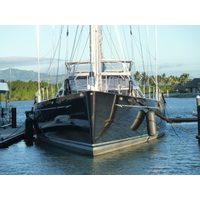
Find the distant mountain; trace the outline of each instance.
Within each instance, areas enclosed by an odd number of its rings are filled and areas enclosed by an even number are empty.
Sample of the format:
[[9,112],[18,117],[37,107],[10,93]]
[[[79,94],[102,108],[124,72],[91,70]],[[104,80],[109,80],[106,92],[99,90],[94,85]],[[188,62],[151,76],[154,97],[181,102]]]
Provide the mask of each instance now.
[[[11,69],[11,73],[10,74],[10,69],[5,69],[7,70],[0,70],[0,79],[4,79],[6,81],[12,81],[19,80],[27,82],[30,80],[35,81],[39,80],[38,79],[38,73],[33,71],[34,70],[27,70]],[[40,75],[41,81],[53,83],[57,82],[56,81],[56,75],[51,75],[47,76],[46,74],[42,73]],[[58,76],[58,82],[61,83],[63,82],[66,76],[66,75],[63,74]]]

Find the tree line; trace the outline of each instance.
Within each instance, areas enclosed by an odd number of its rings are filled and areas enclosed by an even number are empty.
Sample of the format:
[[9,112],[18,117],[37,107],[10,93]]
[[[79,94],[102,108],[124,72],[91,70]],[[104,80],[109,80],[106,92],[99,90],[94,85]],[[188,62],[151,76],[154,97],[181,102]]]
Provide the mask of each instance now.
[[141,88],[141,89],[144,93],[153,92],[156,84],[156,78],[157,78],[157,82],[159,87],[163,92],[167,92],[167,90],[171,92],[174,92],[174,89],[171,87],[177,84],[184,84],[189,81],[189,74],[185,73],[184,73],[178,77],[176,76],[171,75],[167,77],[165,73],[161,74],[163,75],[158,75],[156,76],[158,77],[152,76],[154,75],[148,76],[146,72],[141,73],[137,71],[136,72],[133,76],[137,83]]
[[[173,86],[173,85],[178,84],[178,83],[183,84],[189,81],[189,74],[185,73],[184,73],[178,77],[176,76],[171,76],[167,77],[165,73],[161,74],[163,75],[157,75],[157,80],[158,84],[160,83],[165,84],[169,84]],[[152,75],[150,76],[147,75],[146,72],[141,73],[137,71],[136,72],[133,76],[136,81],[136,82],[141,84],[142,85],[146,85],[148,84],[154,86],[156,81],[156,77]]]
[[[31,80],[27,82],[19,80],[14,81],[8,82],[8,85],[10,89],[10,100],[14,100],[12,101],[19,100],[34,100],[36,93],[38,90],[38,82],[36,81],[31,81]],[[183,84],[187,82],[189,79],[189,74],[183,73],[180,77],[174,76],[172,76],[172,75],[168,77],[164,74],[160,75],[157,76],[157,81],[159,85],[159,87],[163,92],[167,92],[167,90],[171,92],[173,92],[173,88],[170,86],[172,86],[179,83]],[[148,76],[145,72],[141,73],[137,71],[133,76],[137,83],[140,87],[143,92],[146,93],[155,91],[155,81],[156,77],[154,76]],[[45,82],[41,82],[40,84],[41,92],[41,98],[43,99],[54,98],[58,90],[61,86],[61,84],[54,84]],[[2,95],[2,100],[6,99],[5,95]]]
[[[9,99],[14,101],[27,100],[34,100],[37,92],[38,90],[38,82],[36,81],[31,81],[25,82],[20,80],[16,80],[16,81],[7,82],[10,90],[9,97]],[[54,84],[45,82],[41,82],[40,84],[41,92],[41,98],[43,99],[54,98],[58,90],[61,86],[61,84]],[[1,99],[5,100],[5,94],[4,97]]]

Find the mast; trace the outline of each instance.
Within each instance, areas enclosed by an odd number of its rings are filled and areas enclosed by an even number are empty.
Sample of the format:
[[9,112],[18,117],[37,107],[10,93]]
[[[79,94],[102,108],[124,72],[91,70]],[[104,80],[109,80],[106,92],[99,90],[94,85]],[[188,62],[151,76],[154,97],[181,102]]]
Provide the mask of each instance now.
[[40,60],[39,56],[40,54],[39,49],[40,51],[39,42],[39,25],[36,26],[37,30],[36,29],[37,33],[37,46],[38,60],[38,95],[37,93],[38,98],[37,100],[39,102],[37,103],[41,102],[41,98],[40,85]]
[[156,83],[156,100],[158,101],[159,100],[158,89],[158,78],[157,80],[158,72],[158,62],[157,58],[158,60],[157,51],[157,27],[155,24],[155,41],[156,45],[155,43],[156,48],[155,46],[156,50],[155,48],[155,54],[156,68],[156,81],[155,79]]
[[90,80],[89,82],[90,86],[90,90],[94,90],[98,91],[101,90],[102,81],[101,80],[101,45],[102,41],[101,36],[101,26],[99,25],[90,25],[90,60],[91,64],[90,71]]

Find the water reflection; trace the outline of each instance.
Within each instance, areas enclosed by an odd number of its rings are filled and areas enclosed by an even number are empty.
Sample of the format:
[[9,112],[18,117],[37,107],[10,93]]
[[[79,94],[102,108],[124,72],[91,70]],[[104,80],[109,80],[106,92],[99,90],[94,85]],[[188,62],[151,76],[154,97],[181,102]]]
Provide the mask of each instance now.
[[[152,141],[148,143],[120,150],[95,157],[85,156],[70,152],[48,144],[42,143],[38,144],[34,142],[33,145],[27,146],[24,141],[19,142],[6,149],[0,149],[0,158],[1,162],[0,169],[0,174],[30,174],[71,175],[94,175],[98,174],[113,175],[141,175],[184,174],[184,175],[191,174],[200,175],[200,145],[195,138],[175,126],[168,124],[167,127],[167,134],[158,140]],[[188,117],[194,103],[195,106],[195,101],[191,105],[191,99],[179,99],[180,105],[186,105],[183,112],[181,112]],[[168,113],[174,117],[176,113],[178,113],[179,108],[176,99],[170,99],[170,105],[168,108]],[[197,123],[181,123],[179,125],[197,135]],[[166,103],[169,103],[168,98]]]

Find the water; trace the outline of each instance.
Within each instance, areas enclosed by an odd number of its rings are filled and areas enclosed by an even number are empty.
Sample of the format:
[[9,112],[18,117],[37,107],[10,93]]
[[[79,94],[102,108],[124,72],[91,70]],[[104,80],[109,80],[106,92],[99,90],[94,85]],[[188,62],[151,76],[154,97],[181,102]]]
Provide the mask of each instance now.
[[[0,171],[1,175],[54,175],[200,175],[200,146],[194,136],[197,132],[197,123],[181,123],[180,126],[190,131],[190,135],[177,127],[167,123],[167,134],[160,139],[150,143],[117,151],[103,155],[94,158],[87,156],[80,155],[65,151],[47,144],[43,144],[34,145],[29,147],[25,145],[24,141],[21,141],[5,149],[0,149],[0,162],[1,160]],[[167,98],[167,115],[172,118],[179,117],[192,117],[191,112],[196,109],[196,100],[192,98]],[[30,110],[33,104],[33,101],[17,101],[11,103],[17,107],[18,119],[18,126],[24,122],[25,119],[24,110]]]

